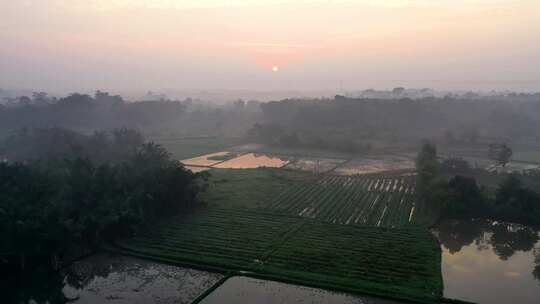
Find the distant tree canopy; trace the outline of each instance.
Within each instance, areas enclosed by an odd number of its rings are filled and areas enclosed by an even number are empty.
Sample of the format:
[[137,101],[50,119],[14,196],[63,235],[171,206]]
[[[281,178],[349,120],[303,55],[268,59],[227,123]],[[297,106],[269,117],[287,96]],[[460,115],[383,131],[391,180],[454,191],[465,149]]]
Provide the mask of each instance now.
[[320,133],[320,135],[313,132],[307,132],[288,130],[278,124],[262,124],[256,123],[247,133],[247,138],[252,141],[265,144],[289,148],[306,148],[313,149],[330,150],[348,153],[362,153],[370,150],[370,145],[341,136],[336,136],[326,137]]
[[511,148],[505,144],[490,144],[489,147],[488,155],[492,160],[496,161],[498,165],[500,165],[504,167],[509,162],[513,152]]
[[[499,97],[468,99],[441,98],[405,99],[359,99],[337,96],[333,99],[313,99],[309,100],[291,99],[260,104],[264,115],[262,123],[267,126],[278,125],[289,133],[296,133],[303,137],[317,135],[327,140],[344,139],[361,142],[367,139],[374,139],[394,141],[408,141],[416,143],[423,138],[450,138],[453,142],[476,143],[482,138],[516,139],[532,137],[539,138],[538,129],[540,129],[540,100],[535,95],[524,99],[516,97]],[[392,94],[398,96],[402,90],[397,87]]]
[[44,159],[54,159],[59,160],[66,159],[87,158],[96,163],[113,162],[123,160],[129,155],[133,155],[138,148],[144,143],[144,138],[142,134],[135,130],[126,128],[116,129],[109,131],[97,131],[90,135],[85,135],[66,129],[54,127],[52,128],[24,128],[19,130],[0,143],[0,158],[4,158],[12,162],[17,162]]
[[32,98],[24,96],[19,98],[18,102],[7,107],[0,108],[0,128],[9,129],[17,129],[25,127],[50,127],[57,126],[80,129],[93,129],[116,128],[125,126],[134,127],[142,127],[154,125],[180,118],[185,112],[185,105],[178,101],[161,100],[157,101],[125,102],[122,97],[104,92],[97,91],[94,96],[83,94],[75,93],[63,98],[58,99],[49,98],[46,93],[35,93]]
[[436,147],[430,143],[425,143],[418,154],[417,161],[417,191],[418,199],[422,200],[431,211],[443,218],[470,217],[482,217],[528,224],[540,224],[540,194],[525,187],[519,177],[515,175],[509,175],[497,188],[493,196],[488,195],[477,183],[473,177],[462,175],[470,173],[471,169],[465,160],[457,158],[451,158],[439,163]]
[[160,146],[152,143],[143,143],[142,136],[135,131],[126,129],[116,130],[110,133],[98,133],[88,136],[57,128],[30,131],[7,141],[15,144],[16,149],[7,151],[21,151],[23,145],[35,140],[42,140],[27,150],[27,159],[17,155],[17,161],[0,162],[0,262],[0,268],[14,274],[21,274],[40,269],[55,269],[69,257],[74,248],[83,247],[90,248],[98,246],[104,242],[132,234],[140,227],[166,216],[195,205],[200,191],[205,189],[205,174],[195,174],[169,158],[167,151]]

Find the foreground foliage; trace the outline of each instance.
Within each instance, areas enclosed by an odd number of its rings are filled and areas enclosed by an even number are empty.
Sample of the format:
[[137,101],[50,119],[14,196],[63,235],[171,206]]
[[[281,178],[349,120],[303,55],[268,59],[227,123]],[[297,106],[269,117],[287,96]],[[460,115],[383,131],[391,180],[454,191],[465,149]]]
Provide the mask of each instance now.
[[176,162],[169,160],[168,155],[164,149],[154,144],[143,144],[135,153],[119,163],[108,163],[97,165],[87,159],[63,160],[47,160],[22,163],[0,163],[0,237],[2,241],[0,249],[1,267],[14,274],[23,274],[38,269],[56,269],[70,258],[70,253],[79,247],[92,248],[98,246],[106,241],[129,235],[141,225],[148,224],[163,216],[177,212],[181,209],[193,205],[202,186],[196,175],[185,169]]

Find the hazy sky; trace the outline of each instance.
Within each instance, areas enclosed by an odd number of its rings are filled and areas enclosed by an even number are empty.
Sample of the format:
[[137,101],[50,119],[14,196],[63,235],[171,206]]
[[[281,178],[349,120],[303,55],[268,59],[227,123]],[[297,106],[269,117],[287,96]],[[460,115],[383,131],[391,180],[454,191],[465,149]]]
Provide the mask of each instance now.
[[[340,1],[234,0],[93,0],[0,0],[0,88],[26,88],[60,92],[82,90],[147,90],[196,88],[257,89],[334,89],[341,86],[347,89],[386,88],[397,86],[418,87],[540,90],[540,0],[344,0]],[[271,70],[275,65],[280,69],[275,72]]]

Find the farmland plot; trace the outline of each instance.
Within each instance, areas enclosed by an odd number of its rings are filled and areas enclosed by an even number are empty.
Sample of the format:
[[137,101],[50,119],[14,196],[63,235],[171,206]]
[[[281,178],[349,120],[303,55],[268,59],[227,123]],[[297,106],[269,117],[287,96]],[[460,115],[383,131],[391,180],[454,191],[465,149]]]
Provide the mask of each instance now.
[[280,168],[287,164],[289,161],[288,157],[276,156],[268,154],[248,153],[229,160],[213,165],[214,168],[239,169],[244,169],[266,167],[276,168]]
[[367,174],[387,171],[404,170],[410,170],[415,168],[415,162],[410,157],[389,155],[376,158],[370,158],[354,159],[338,167],[333,171],[337,174],[346,175]]
[[441,295],[443,286],[440,270],[440,249],[437,243],[427,230],[423,228],[394,229],[353,225],[335,225],[318,221],[307,220],[289,240],[272,253],[262,266],[261,271],[310,285],[331,288],[347,289],[361,293],[368,293],[378,295],[399,295],[401,299],[417,302],[436,302]]
[[223,151],[225,152],[219,152],[203,155],[196,157],[188,159],[182,160],[181,161],[184,165],[193,166],[211,166],[218,163],[223,161],[217,158],[224,157],[225,157],[231,153],[227,152]]
[[288,164],[285,168],[290,169],[306,171],[317,173],[323,173],[332,170],[346,161],[343,159],[317,158],[308,158],[302,157],[292,161],[292,162]]
[[347,292],[368,294],[423,303],[438,303],[442,289],[442,281],[440,275],[440,249],[428,230],[419,228],[393,229],[352,225],[335,225],[300,217],[256,211],[210,208],[191,215],[173,218],[139,236],[117,244],[120,252],[196,268],[226,272],[240,272],[255,277]]
[[430,218],[416,201],[414,193],[415,189],[415,178],[410,176],[399,176],[367,175],[365,176],[327,176],[314,182],[309,182],[290,188],[275,199],[268,209],[272,211],[318,219],[332,223],[343,224],[358,224],[374,226],[395,227],[413,224],[430,224]]
[[121,249],[148,256],[153,256],[172,261],[180,261],[188,265],[208,265],[212,271],[213,268],[229,270],[234,269],[250,269],[266,251],[270,249],[274,240],[284,234],[294,221],[292,217],[269,215],[261,213],[220,209],[215,208],[187,216],[174,218],[166,222],[138,237],[118,244]]

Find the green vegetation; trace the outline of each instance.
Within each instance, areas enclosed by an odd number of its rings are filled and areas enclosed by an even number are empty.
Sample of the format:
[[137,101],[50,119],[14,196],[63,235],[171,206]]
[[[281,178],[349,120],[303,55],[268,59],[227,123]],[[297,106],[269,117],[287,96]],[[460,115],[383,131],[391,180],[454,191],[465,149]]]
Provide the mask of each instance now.
[[[425,143],[420,152],[417,160],[418,182],[418,195],[421,200],[429,203],[434,213],[443,218],[466,217],[464,218],[477,217],[528,224],[540,224],[540,194],[535,191],[540,180],[540,176],[530,173],[526,176],[515,174],[504,174],[500,175],[481,169],[472,169],[463,159],[450,159],[439,163],[435,146]],[[493,155],[502,157],[500,162],[503,166],[511,152],[507,147],[493,147]],[[479,186],[475,177],[481,177]],[[533,184],[532,190],[526,186]],[[492,188],[481,187],[485,184]]]
[[508,146],[505,144],[490,144],[488,154],[491,159],[496,161],[498,165],[500,165],[504,167],[509,161],[513,153],[512,149]]
[[[192,208],[197,202],[199,192],[205,187],[204,175],[195,174],[185,169],[176,161],[170,160],[168,152],[158,145],[149,142],[136,147],[118,140],[123,136],[107,141],[111,146],[104,146],[111,154],[92,155],[96,159],[82,158],[90,152],[72,148],[78,144],[93,140],[98,136],[87,137],[55,129],[39,130],[43,137],[40,142],[25,150],[29,159],[22,162],[0,162],[0,265],[2,286],[7,286],[10,291],[9,298],[13,297],[13,302],[27,302],[26,286],[37,283],[32,278],[48,273],[56,279],[56,271],[65,264],[82,255],[99,248],[107,242],[131,235],[141,228],[149,225],[164,217]],[[6,155],[18,155],[14,152],[26,147],[14,144],[6,147]],[[24,142],[29,137],[25,134],[19,137],[11,138],[12,142]],[[119,134],[135,134],[138,139],[141,135],[131,130],[118,130]],[[47,143],[51,138],[55,141]],[[69,136],[55,136],[60,134]]]
[[209,190],[200,197],[211,206],[216,206],[226,208],[265,208],[273,201],[277,193],[284,191],[290,187],[297,184],[302,184],[307,179],[312,178],[310,174],[305,172],[272,168],[261,168],[257,169],[244,169],[240,170],[230,169],[212,169],[209,181]]
[[313,182],[307,182],[290,188],[277,197],[269,208],[273,211],[319,219],[328,222],[342,224],[358,224],[376,226],[395,227],[414,224],[430,225],[436,220],[426,213],[426,208],[418,203],[414,194],[415,190],[415,178],[408,176],[397,176],[378,174],[350,176],[327,176]]
[[262,272],[301,283],[346,291],[371,294],[419,302],[437,302],[442,293],[442,279],[440,271],[440,247],[427,229],[420,228],[404,229],[392,229],[354,225],[336,225],[307,219],[281,246],[271,253],[261,269]]
[[442,294],[442,281],[440,273],[440,248],[426,229],[391,229],[350,225],[333,225],[294,216],[258,211],[224,209],[213,207],[185,216],[179,216],[169,220],[135,238],[117,243],[121,252],[184,265],[220,271],[251,271],[253,276],[350,292],[364,293],[424,303],[436,303]]
[[136,130],[123,128],[109,131],[97,131],[90,135],[86,135],[62,128],[52,127],[54,128],[23,128],[11,134],[7,139],[0,143],[0,158],[4,157],[11,162],[22,162],[32,160],[61,160],[68,159],[73,160],[78,158],[87,159],[99,164],[110,162],[119,162],[125,160],[126,156],[135,154],[137,149],[144,143],[144,137]]

